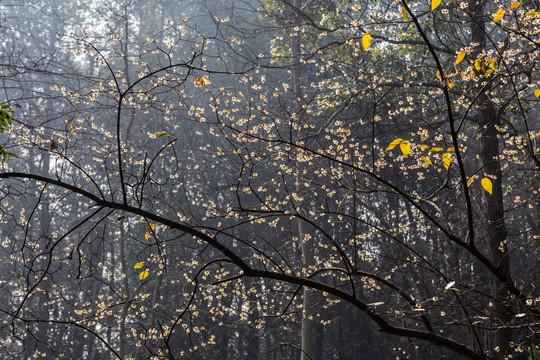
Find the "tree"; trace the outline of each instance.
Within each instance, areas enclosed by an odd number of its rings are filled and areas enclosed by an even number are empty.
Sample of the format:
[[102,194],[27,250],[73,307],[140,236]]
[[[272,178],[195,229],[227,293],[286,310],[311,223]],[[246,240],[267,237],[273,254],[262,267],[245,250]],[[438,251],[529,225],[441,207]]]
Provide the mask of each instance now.
[[[1,289],[8,295],[1,309],[4,317],[3,336],[15,335],[2,346],[5,354],[21,353],[106,358],[218,357],[223,358],[267,357],[376,358],[382,353],[361,352],[352,342],[362,334],[364,346],[376,347],[376,340],[361,329],[374,327],[399,339],[381,338],[379,346],[393,343],[396,355],[415,358],[456,357],[483,359],[536,356],[538,343],[538,242],[539,236],[538,177],[537,64],[538,14],[531,4],[500,5],[489,3],[433,4],[430,12],[422,3],[268,2],[253,5],[260,15],[292,17],[293,23],[249,17],[251,3],[236,4],[240,18],[228,19],[226,6],[209,3],[210,17],[193,17],[193,22],[173,19],[147,37],[143,25],[131,20],[135,2],[117,2],[95,13],[119,15],[104,37],[86,28],[62,38],[70,51],[64,58],[78,65],[55,85],[45,71],[31,83],[53,93],[40,95],[62,114],[41,126],[15,119],[14,137],[4,143],[20,156],[4,165],[2,195],[5,272],[11,275]],[[248,26],[241,19],[261,27],[247,42],[240,37]],[[257,35],[276,37],[266,50],[257,40]],[[16,113],[24,119],[34,113],[29,104]],[[77,334],[84,334],[92,340],[76,343]],[[216,30],[199,31],[201,21]],[[313,341],[306,330],[307,323],[313,324]],[[164,2],[158,18],[165,17],[168,8]],[[309,301],[310,290],[317,293],[317,302]]]

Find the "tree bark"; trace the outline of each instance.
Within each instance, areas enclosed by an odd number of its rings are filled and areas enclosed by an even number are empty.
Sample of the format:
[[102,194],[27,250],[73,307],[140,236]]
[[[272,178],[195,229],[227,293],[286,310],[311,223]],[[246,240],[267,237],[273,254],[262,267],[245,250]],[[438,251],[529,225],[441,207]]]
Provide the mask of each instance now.
[[[485,226],[490,257],[491,262],[507,280],[511,282],[510,263],[506,242],[507,236],[507,231],[505,226],[502,185],[502,175],[499,158],[499,143],[496,126],[498,122],[497,112],[493,103],[485,93],[490,89],[484,89],[478,98],[477,103],[480,145],[480,155],[483,165],[484,175],[492,181],[492,193],[484,192],[486,208]],[[509,352],[509,346],[512,338],[510,329],[501,327],[508,324],[513,317],[507,306],[507,301],[510,296],[507,283],[501,281],[493,275],[492,280],[492,295],[494,300],[492,318],[493,322],[492,327],[499,327],[494,331],[493,342],[490,351],[496,359],[503,359]],[[476,54],[486,49],[486,31],[483,13],[484,11],[485,1],[479,2],[470,1],[471,13],[471,23],[472,43],[478,43]]]
[[[498,121],[494,107],[484,95],[485,100],[480,104],[481,108],[479,109],[481,126],[481,150],[480,154],[484,167],[485,175],[490,177],[493,185],[492,194],[484,193],[486,205],[486,225],[488,243],[491,261],[509,282],[511,278],[509,257],[506,243],[507,235],[504,218],[504,213],[502,189],[502,174],[498,158],[499,152],[499,143],[495,126]],[[494,326],[508,325],[512,318],[512,314],[507,307],[506,301],[510,295],[507,284],[494,277],[493,282],[492,295],[495,301],[493,311]],[[497,354],[496,358],[503,358],[509,351],[509,345],[511,341],[511,329],[497,329],[494,334],[493,346]]]
[[[301,0],[294,0],[293,5],[293,25],[291,41],[291,46],[293,66],[292,72],[293,76],[294,108],[298,129],[297,133],[298,137],[297,141],[301,141],[307,137],[303,128],[302,109],[302,101],[303,93],[301,85],[301,80],[302,70],[300,48],[300,40],[301,32],[297,30],[301,22],[300,15],[295,11],[301,7]],[[301,339],[301,360],[313,360],[313,316],[314,294],[312,289],[304,288],[303,293],[303,297]],[[301,245],[302,259],[302,270],[306,276],[315,265],[315,261],[313,244],[313,240],[309,241],[308,224],[300,219],[298,222],[298,237]],[[304,163],[297,161],[297,167],[296,186],[298,194],[302,197],[306,195],[302,185],[303,181]],[[307,214],[305,202],[298,203],[298,211],[304,218]]]
[[[123,278],[123,285],[124,301],[120,318],[119,341],[119,354],[122,359],[126,358],[125,357],[125,342],[126,334],[125,336],[127,314],[129,309],[130,298],[130,294],[129,283],[127,273],[127,265],[125,249],[125,239],[126,235],[123,221],[120,221],[120,251],[121,271]],[[124,214],[122,211],[122,217]]]
[[[45,357],[50,356],[51,352],[48,343],[50,328],[48,321],[51,307],[49,303],[48,292],[51,286],[50,274],[45,274],[45,278],[38,283],[35,293],[29,298],[31,312],[34,319],[41,320],[33,324],[29,324],[29,332],[26,337],[24,343],[27,359],[32,356]],[[35,231],[30,232],[33,242],[36,238],[40,247],[27,254],[33,258],[32,265],[32,271],[40,276],[47,270],[47,259],[38,255],[41,253],[46,253],[50,245],[49,226],[51,220],[48,202],[44,200],[35,206],[40,206],[39,213],[39,223]],[[50,155],[47,153],[43,155],[41,163],[39,166],[31,162],[29,165],[31,173],[39,173],[45,176],[49,176],[49,169]]]

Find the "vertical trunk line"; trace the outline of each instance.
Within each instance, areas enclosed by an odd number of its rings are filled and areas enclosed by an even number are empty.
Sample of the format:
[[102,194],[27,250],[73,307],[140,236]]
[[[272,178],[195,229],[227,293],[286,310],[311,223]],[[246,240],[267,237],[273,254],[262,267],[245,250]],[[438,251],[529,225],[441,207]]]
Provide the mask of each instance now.
[[[480,154],[486,175],[490,176],[493,184],[492,194],[484,192],[486,207],[486,226],[488,238],[488,243],[491,261],[504,276],[511,281],[510,265],[506,241],[507,233],[505,226],[502,187],[502,174],[498,158],[499,152],[499,144],[496,127],[497,119],[494,107],[486,96],[482,94],[483,100],[480,104],[481,146]],[[512,315],[507,308],[507,300],[510,296],[508,284],[501,282],[497,277],[493,277],[492,295],[494,299],[493,316],[495,327],[507,324],[511,321]],[[510,329],[496,329],[494,335],[493,346],[497,354],[496,358],[502,358],[509,353],[509,346],[512,338]]]
[[[293,76],[294,106],[297,129],[297,141],[305,141],[307,129],[304,129],[302,114],[302,98],[303,94],[301,84],[301,78],[302,70],[300,48],[300,32],[299,27],[301,23],[299,14],[296,12],[301,6],[301,0],[294,0],[293,4],[294,8],[291,44],[293,67],[292,72]],[[313,360],[313,311],[314,297],[313,290],[304,287],[303,292],[302,322],[301,333],[301,360]],[[298,220],[298,235],[301,246],[302,258],[302,271],[304,276],[310,273],[315,264],[313,244],[313,239],[310,239],[308,232],[308,226],[304,221]],[[302,179],[305,167],[303,162],[297,160],[296,190],[301,197],[305,197],[305,193]],[[298,204],[298,211],[302,216],[307,217],[305,201]]]
[[[120,319],[119,340],[119,354],[122,359],[126,358],[125,357],[125,344],[126,320],[130,302],[130,294],[129,283],[127,273],[127,265],[125,249],[125,231],[124,224],[123,219],[120,223],[120,250],[121,272],[123,277],[124,297],[124,302],[122,307],[122,311]],[[122,211],[122,216],[124,215]]]
[[[486,93],[490,89],[486,89],[479,97],[477,106],[479,121],[480,156],[484,169],[484,173],[493,182],[492,194],[484,192],[486,207],[486,221],[485,226],[487,233],[487,239],[491,263],[511,282],[510,265],[506,241],[507,233],[505,225],[502,186],[502,175],[499,158],[499,143],[496,126],[498,121],[496,109]],[[507,307],[507,301],[510,296],[508,284],[501,281],[496,277],[492,275],[492,295],[494,300],[492,316],[493,322],[493,327],[497,328],[507,324],[511,321],[512,315]],[[486,40],[485,25],[483,16],[485,1],[479,2],[470,1],[472,42],[479,44],[474,56],[486,49]],[[507,328],[499,328],[494,331],[493,338],[493,343],[490,350],[495,359],[502,359],[509,353],[512,337],[511,330]]]

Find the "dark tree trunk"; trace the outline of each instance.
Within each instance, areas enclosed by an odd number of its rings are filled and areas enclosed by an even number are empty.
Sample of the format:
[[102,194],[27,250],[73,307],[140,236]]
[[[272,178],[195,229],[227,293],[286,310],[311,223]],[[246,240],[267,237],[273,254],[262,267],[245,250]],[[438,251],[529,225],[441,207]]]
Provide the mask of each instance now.
[[[492,181],[492,195],[485,191],[484,196],[486,205],[485,218],[485,226],[490,257],[492,263],[507,280],[511,282],[510,265],[508,251],[506,243],[507,231],[505,226],[502,187],[502,174],[499,160],[499,143],[496,125],[498,121],[497,113],[493,103],[485,93],[490,89],[484,89],[478,98],[477,103],[479,134],[481,144],[480,155],[483,165],[484,175]],[[509,298],[508,284],[493,276],[492,283],[492,294],[494,301],[492,318],[493,322],[492,326],[498,328],[494,331],[493,342],[490,351],[496,359],[502,359],[509,351],[509,346],[512,338],[510,329],[501,327],[510,323],[512,315],[506,305]],[[477,51],[473,54],[477,55],[486,48],[486,41],[485,24],[483,16],[485,2],[470,2],[472,43],[478,43]]]

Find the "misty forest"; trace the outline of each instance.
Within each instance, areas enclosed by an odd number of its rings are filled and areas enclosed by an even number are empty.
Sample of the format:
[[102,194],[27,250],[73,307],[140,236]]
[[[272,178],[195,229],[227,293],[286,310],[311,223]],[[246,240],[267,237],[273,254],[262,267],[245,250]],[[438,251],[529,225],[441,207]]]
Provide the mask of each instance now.
[[171,359],[266,360],[505,359],[540,360],[540,1],[531,0],[1,0],[0,13],[0,359],[74,359],[107,360]]

